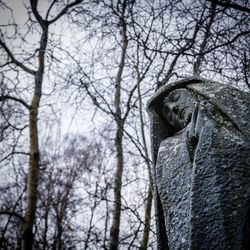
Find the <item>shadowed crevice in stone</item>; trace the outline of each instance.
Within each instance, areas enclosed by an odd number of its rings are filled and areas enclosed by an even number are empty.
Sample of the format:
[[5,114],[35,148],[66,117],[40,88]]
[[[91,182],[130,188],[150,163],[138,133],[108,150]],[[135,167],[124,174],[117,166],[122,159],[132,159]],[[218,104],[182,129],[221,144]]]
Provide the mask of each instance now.
[[250,249],[250,209],[249,209],[246,215],[245,226],[244,224],[243,239],[243,247],[245,250]]

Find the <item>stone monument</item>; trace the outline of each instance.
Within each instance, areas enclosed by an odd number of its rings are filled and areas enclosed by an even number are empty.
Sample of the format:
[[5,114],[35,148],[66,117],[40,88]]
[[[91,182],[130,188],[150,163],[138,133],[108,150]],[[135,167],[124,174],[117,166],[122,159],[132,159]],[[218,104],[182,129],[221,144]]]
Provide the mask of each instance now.
[[182,250],[195,249],[250,249],[250,94],[239,90],[231,86],[197,78],[190,78],[161,87],[148,102],[148,108],[151,120],[151,135],[153,158],[153,174],[158,249]]

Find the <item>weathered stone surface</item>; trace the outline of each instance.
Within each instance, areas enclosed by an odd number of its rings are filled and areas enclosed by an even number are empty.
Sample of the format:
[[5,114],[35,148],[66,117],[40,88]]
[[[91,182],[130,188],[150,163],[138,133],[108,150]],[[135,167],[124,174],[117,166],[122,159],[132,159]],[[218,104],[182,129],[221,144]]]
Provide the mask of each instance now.
[[[147,104],[151,118],[152,147],[154,164],[153,176],[154,184],[156,217],[158,244],[158,249],[250,249],[250,94],[238,90],[230,86],[200,79],[188,79],[160,88]],[[191,102],[192,96],[196,104]],[[187,102],[183,101],[187,97]]]

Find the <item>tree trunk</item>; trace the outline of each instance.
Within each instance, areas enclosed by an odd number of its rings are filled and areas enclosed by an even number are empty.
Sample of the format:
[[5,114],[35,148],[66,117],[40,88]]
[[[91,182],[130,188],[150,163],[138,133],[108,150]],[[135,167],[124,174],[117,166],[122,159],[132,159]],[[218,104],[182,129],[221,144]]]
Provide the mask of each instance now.
[[145,156],[145,162],[147,167],[148,173],[149,183],[147,195],[146,205],[144,217],[144,225],[143,236],[141,241],[140,250],[146,250],[147,248],[150,230],[151,216],[151,212],[153,196],[153,187],[151,175],[151,166],[149,158],[148,149],[145,136],[144,124],[143,113],[142,100],[140,86],[141,80],[138,74],[137,85],[139,104],[139,111],[140,125],[142,140]]
[[123,162],[123,147],[122,142],[123,138],[124,122],[121,115],[121,109],[120,105],[121,103],[120,99],[121,95],[121,87],[122,75],[125,65],[126,52],[128,45],[128,41],[126,33],[126,24],[124,20],[122,15],[121,20],[122,48],[122,52],[115,83],[116,85],[115,99],[114,103],[115,107],[115,119],[117,126],[115,141],[116,157],[116,169],[114,183],[114,198],[113,217],[112,224],[110,232],[109,245],[109,250],[117,250],[119,241],[120,222],[121,212],[121,190],[122,184]]
[[149,236],[150,231],[151,215],[152,202],[153,198],[152,181],[149,181],[148,192],[146,207],[145,211],[144,220],[145,225],[144,226],[143,235],[141,243],[140,250],[146,250],[147,248]]
[[35,220],[36,207],[37,201],[37,192],[39,173],[39,166],[40,160],[39,153],[38,134],[38,130],[37,126],[38,122],[38,114],[41,96],[44,68],[44,58],[47,42],[47,37],[48,29],[44,28],[40,43],[40,47],[38,59],[39,63],[38,69],[35,76],[35,87],[29,114],[29,128],[30,150],[30,155],[28,175],[27,190],[27,206],[24,217],[24,222],[22,228],[22,250],[32,250],[33,240],[33,227]]
[[216,15],[216,1],[215,1],[211,3],[210,13],[210,17],[208,22],[206,26],[206,30],[204,36],[203,35],[203,40],[200,46],[199,53],[197,59],[194,64],[193,69],[193,75],[198,76],[199,76],[200,72],[201,65],[205,55],[203,54],[205,49],[206,48],[209,37],[210,37],[211,29],[214,19]]
[[121,191],[122,183],[123,163],[123,152],[122,141],[123,133],[122,128],[121,128],[118,123],[117,128],[117,133],[115,143],[117,153],[116,160],[116,170],[114,184],[114,200],[113,215],[113,219],[110,234],[110,250],[115,250],[118,248],[119,236],[120,223],[121,211]]

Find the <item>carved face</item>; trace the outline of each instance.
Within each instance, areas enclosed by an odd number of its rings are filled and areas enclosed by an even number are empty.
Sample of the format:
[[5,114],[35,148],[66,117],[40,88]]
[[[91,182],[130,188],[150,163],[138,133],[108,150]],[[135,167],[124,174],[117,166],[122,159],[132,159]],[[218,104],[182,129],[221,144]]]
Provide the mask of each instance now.
[[164,99],[163,104],[163,115],[170,125],[179,130],[180,130],[187,126],[191,119],[192,113],[194,109],[196,99],[195,98],[188,90],[184,89],[178,89],[173,91]]

